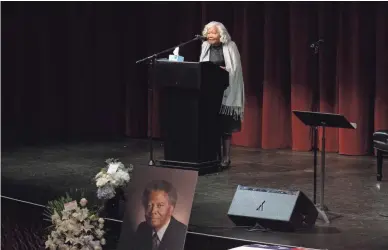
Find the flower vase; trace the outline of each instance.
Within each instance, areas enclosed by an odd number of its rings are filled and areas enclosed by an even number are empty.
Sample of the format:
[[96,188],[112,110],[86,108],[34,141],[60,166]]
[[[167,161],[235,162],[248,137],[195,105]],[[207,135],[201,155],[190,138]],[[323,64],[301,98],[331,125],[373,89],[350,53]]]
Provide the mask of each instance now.
[[110,199],[105,202],[105,211],[106,217],[115,218],[115,219],[119,219],[121,218],[120,213],[120,204],[122,200],[125,200],[123,190],[120,188],[116,188],[115,191],[116,193],[114,197]]
[[126,201],[125,200],[125,195],[123,189],[124,188],[117,188],[115,189],[116,195],[119,199],[120,200]]

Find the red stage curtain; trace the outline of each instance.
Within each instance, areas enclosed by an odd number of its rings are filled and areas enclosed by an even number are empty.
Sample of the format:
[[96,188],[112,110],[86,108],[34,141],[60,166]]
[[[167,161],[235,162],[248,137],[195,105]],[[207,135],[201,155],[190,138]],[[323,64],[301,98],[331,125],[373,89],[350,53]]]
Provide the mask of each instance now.
[[[292,3],[290,6],[290,34],[291,88],[291,110],[312,110],[313,106],[313,94],[314,88],[317,84],[314,74],[317,66],[315,62],[315,58],[312,54],[312,50],[309,50],[309,43],[317,39],[316,30],[316,12],[315,5],[303,3]],[[292,149],[305,151],[311,149],[310,131],[309,127],[305,126],[296,116],[292,115],[291,125],[292,137]]]
[[354,155],[362,155],[366,154],[372,150],[370,141],[373,131],[372,127],[373,117],[373,108],[372,95],[375,84],[374,77],[375,73],[374,52],[373,54],[375,41],[373,15],[374,9],[368,4],[353,3],[341,9],[340,20],[340,35],[339,58],[338,65],[340,69],[339,80],[339,113],[343,114],[351,121],[357,123],[357,129],[353,130],[345,129],[339,129],[339,151],[341,154]]
[[[260,82],[263,73],[262,60],[258,60],[254,57],[241,56],[245,86],[246,99],[245,108],[245,117],[242,123],[242,131],[233,135],[232,143],[242,146],[251,147],[261,147],[262,136],[261,131],[262,122],[261,119],[262,115],[261,114],[262,90]],[[262,40],[263,20],[260,15],[254,15],[254,13],[261,13],[262,11],[263,4],[246,4],[240,3],[234,7],[234,23],[232,36],[235,37],[235,41],[238,46],[241,55],[246,55],[253,52],[257,57],[262,58],[262,51],[258,48],[262,48]],[[256,35],[252,35],[251,30],[256,30]]]
[[[271,149],[284,148],[306,151],[311,149],[310,129],[304,125],[292,114],[292,110],[318,111],[343,114],[352,122],[358,123],[355,130],[327,129],[326,150],[347,155],[364,155],[372,152],[372,135],[375,130],[388,128],[388,4],[379,2],[363,3],[312,3],[212,2],[150,3],[144,2],[110,3],[61,3],[61,5],[20,3],[5,3],[2,20],[4,69],[2,76],[2,88],[4,99],[2,103],[2,132],[6,141],[28,141],[90,137],[112,138],[124,135],[143,138],[147,136],[148,124],[151,113],[148,88],[147,65],[135,65],[136,60],[143,58],[192,38],[203,30],[203,25],[211,21],[220,21],[227,27],[241,54],[246,94],[245,115],[241,132],[234,135],[233,140],[234,145]],[[153,121],[153,137],[161,137],[159,104],[163,97],[157,86],[154,90]],[[197,42],[180,48],[180,53],[188,61],[198,61],[201,45]],[[310,46],[320,38],[324,40],[317,55]]]
[[[321,3],[319,7],[319,37],[323,39],[324,43],[320,45],[319,52],[319,94],[320,106],[319,108],[320,112],[331,113],[338,113],[338,88],[336,74],[336,53],[337,55],[336,47],[338,28],[338,12],[335,7],[336,5],[332,3]],[[326,133],[325,148],[327,152],[338,152],[338,129],[332,128],[327,128]],[[319,144],[321,149],[322,130],[320,128]]]
[[289,37],[289,25],[288,27],[289,13],[288,6],[271,3],[267,3],[265,10],[264,47],[264,71],[263,94],[262,129],[262,147],[266,149],[287,148],[291,145],[291,116],[289,74],[289,51],[288,44],[283,42]]
[[[372,152],[371,136],[374,130],[388,127],[387,97],[387,46],[386,15],[382,4],[372,4],[302,3],[201,3],[199,8],[198,33],[202,30],[203,25],[212,20],[222,21],[229,30],[240,51],[243,68],[246,93],[245,116],[241,132],[234,135],[233,140],[234,145],[269,149],[286,148],[301,151],[311,150],[311,131],[292,114],[292,110],[301,110],[343,114],[352,122],[357,123],[357,130],[348,130],[327,128],[326,133],[326,151],[350,155],[362,155]],[[325,40],[320,45],[319,53],[315,54],[310,45],[320,39]],[[320,140],[323,133],[320,129]],[[196,29],[190,29],[192,34]],[[156,118],[156,128],[159,126]]]

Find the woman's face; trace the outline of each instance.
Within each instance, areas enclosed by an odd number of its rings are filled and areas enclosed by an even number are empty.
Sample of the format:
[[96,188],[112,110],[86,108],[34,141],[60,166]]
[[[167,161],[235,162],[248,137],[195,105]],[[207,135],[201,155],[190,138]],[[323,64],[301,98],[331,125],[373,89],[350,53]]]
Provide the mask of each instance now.
[[214,26],[210,27],[207,31],[207,41],[211,44],[218,44],[220,43],[220,39],[221,37],[218,31],[218,29]]

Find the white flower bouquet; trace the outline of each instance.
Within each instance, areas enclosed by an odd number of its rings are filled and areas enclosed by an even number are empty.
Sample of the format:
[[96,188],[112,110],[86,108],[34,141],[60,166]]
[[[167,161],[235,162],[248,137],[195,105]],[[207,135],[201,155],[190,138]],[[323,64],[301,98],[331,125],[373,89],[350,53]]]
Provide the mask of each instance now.
[[48,217],[52,224],[49,234],[45,243],[45,248],[52,250],[102,250],[102,246],[106,244],[106,240],[104,238],[105,231],[104,230],[104,219],[99,218],[97,214],[86,207],[87,201],[84,197],[77,204],[77,201],[71,201],[71,199],[68,195],[66,198],[62,198],[56,201],[51,201],[46,211],[45,216]]
[[106,200],[113,198],[116,194],[116,189],[124,186],[130,181],[130,177],[129,173],[133,171],[133,166],[125,167],[122,163],[117,160],[113,159],[106,160],[107,166],[100,171],[95,177],[96,185],[98,189],[97,192],[97,196],[99,199]]

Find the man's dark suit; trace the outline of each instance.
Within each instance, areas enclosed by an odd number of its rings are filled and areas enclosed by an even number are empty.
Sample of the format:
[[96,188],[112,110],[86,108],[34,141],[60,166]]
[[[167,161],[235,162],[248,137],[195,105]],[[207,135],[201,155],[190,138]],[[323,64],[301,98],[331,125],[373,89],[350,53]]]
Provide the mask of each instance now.
[[[172,216],[169,224],[160,243],[158,250],[183,250],[187,230],[187,226],[182,223],[178,221]],[[133,250],[152,250],[152,236],[153,232],[151,227],[145,222],[139,223],[139,225],[135,234],[134,241],[134,246]]]

